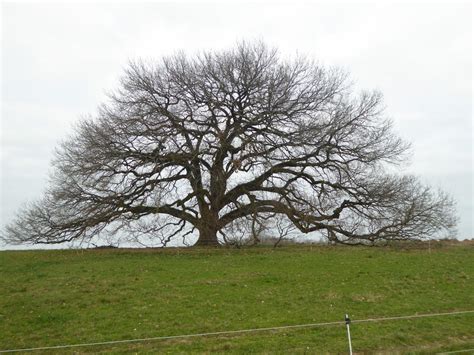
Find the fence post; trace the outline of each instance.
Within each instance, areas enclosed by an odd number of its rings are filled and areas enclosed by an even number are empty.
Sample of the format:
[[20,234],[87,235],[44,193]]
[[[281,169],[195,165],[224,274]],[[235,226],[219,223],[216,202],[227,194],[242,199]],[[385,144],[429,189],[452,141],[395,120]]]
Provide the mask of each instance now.
[[350,327],[350,322],[351,322],[349,317],[347,313],[345,316],[345,320],[347,331],[349,346],[349,354],[352,355],[352,346],[351,342]]

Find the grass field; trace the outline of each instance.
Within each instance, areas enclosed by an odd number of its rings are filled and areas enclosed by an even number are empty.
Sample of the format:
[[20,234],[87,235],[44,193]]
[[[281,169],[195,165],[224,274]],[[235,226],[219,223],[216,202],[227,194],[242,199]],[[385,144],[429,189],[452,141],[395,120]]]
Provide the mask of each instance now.
[[[185,334],[323,322],[341,321],[346,312],[356,319],[466,310],[474,310],[474,246],[461,244],[430,248],[376,247],[287,246],[280,248],[225,249],[107,250],[18,251],[0,252],[0,350]],[[235,335],[129,343],[44,351],[44,353],[124,353],[137,352],[186,353],[190,352],[271,353],[347,353],[346,331],[344,324],[314,328],[281,330]],[[427,353],[474,348],[474,313],[440,317],[351,324],[354,351],[360,353]]]

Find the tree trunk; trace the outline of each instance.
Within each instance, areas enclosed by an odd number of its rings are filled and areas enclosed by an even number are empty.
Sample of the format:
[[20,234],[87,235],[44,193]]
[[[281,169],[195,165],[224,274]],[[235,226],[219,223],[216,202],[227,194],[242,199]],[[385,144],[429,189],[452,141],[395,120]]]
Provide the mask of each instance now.
[[202,227],[198,228],[199,232],[199,237],[197,241],[194,246],[199,246],[214,247],[219,246],[218,240],[217,237],[217,229],[212,227],[208,225],[203,225]]

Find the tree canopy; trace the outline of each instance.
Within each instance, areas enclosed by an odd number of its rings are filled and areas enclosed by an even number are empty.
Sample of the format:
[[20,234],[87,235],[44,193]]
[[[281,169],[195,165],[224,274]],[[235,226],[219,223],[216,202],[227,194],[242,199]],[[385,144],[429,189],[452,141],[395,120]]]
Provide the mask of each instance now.
[[129,64],[118,88],[92,118],[81,120],[71,136],[57,148],[49,185],[42,199],[26,206],[6,228],[3,238],[14,243],[56,243],[102,237],[120,230],[136,236],[147,235],[165,245],[174,238],[198,237],[195,245],[216,245],[228,241],[238,226],[279,222],[297,229],[300,233],[319,232],[335,242],[351,244],[372,243],[382,240],[420,239],[455,228],[454,202],[444,193],[423,185],[414,177],[398,174],[394,168],[405,161],[409,146],[393,132],[391,120],[384,115],[381,93],[375,92],[355,93],[348,81],[347,75],[337,68],[327,68],[307,58],[283,60],[276,51],[260,43],[241,43],[232,50],[207,52],[191,57],[182,53],[154,62],[137,61]]

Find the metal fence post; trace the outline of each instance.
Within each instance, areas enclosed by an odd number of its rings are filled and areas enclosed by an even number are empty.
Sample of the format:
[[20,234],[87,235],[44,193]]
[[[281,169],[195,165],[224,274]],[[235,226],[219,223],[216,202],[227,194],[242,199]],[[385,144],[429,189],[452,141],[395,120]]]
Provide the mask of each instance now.
[[350,322],[351,322],[349,317],[347,313],[345,316],[345,320],[347,331],[349,346],[349,354],[352,355],[352,346],[351,342],[350,327]]

